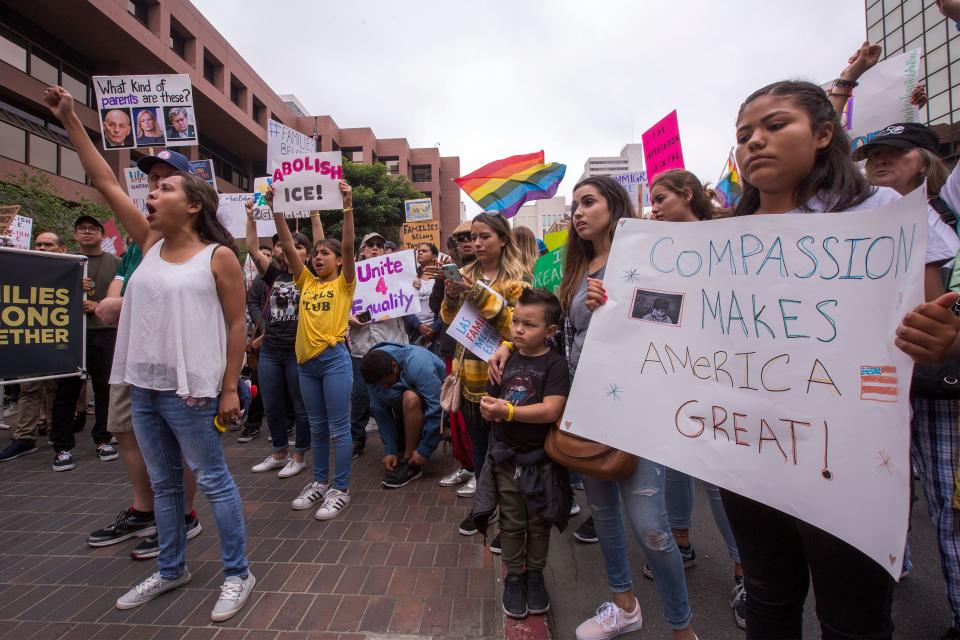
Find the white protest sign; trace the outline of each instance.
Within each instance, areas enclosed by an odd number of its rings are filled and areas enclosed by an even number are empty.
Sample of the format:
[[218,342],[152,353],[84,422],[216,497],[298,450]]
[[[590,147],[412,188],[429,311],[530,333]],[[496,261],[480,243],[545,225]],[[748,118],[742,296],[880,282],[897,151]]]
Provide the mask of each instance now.
[[853,142],[852,149],[856,149],[870,141],[879,130],[896,123],[920,122],[919,111],[910,101],[911,95],[918,81],[922,79],[921,67],[922,51],[918,48],[888,58],[880,62],[861,77],[854,96],[847,102],[842,120]]
[[24,249],[31,249],[31,237],[32,233],[33,219],[29,217],[17,214],[13,218],[7,234],[10,238],[12,243],[15,248]]
[[626,189],[631,198],[631,202],[637,207],[637,211],[642,211],[642,207],[647,207],[651,206],[647,184],[646,170],[637,172],[617,174],[609,176]]
[[460,308],[452,323],[447,329],[447,334],[469,350],[473,354],[485,362],[490,359],[502,342],[499,332],[492,326],[490,322],[481,316],[475,306],[468,302],[464,302]]
[[342,158],[340,152],[326,152],[291,156],[281,156],[277,168],[273,171],[272,182],[274,189],[274,210],[288,214],[287,217],[304,217],[309,210],[321,210],[342,209],[343,205],[342,195],[339,189],[339,181],[343,179]]
[[189,146],[197,144],[197,123],[194,115],[192,85],[188,74],[165,75],[111,76],[94,76],[93,80],[97,106],[100,117],[104,149],[114,149],[155,146],[160,147]]
[[[234,238],[242,239],[246,238],[246,227],[247,219],[245,207],[246,202],[255,199],[255,194],[239,193],[219,194],[219,202],[217,216],[220,221],[227,229]],[[272,237],[276,232],[276,225],[271,215],[270,220],[256,220],[258,237]]]
[[[281,156],[296,156],[314,153],[316,149],[316,142],[312,137],[289,127],[271,118],[268,122],[267,169],[271,174],[280,166]],[[309,210],[295,211],[293,215],[286,217],[305,217],[309,216]]]
[[754,216],[693,223],[622,220],[616,235],[603,279],[609,301],[594,313],[560,428],[636,454],[769,505],[831,533],[866,553],[898,579],[907,531],[909,499],[909,392],[913,364],[894,344],[895,331],[903,316],[922,300],[927,222],[922,188],[898,201],[866,212]]
[[147,214],[146,204],[149,193],[148,176],[135,167],[124,168],[124,174],[127,192],[130,197],[142,213]]
[[418,292],[413,286],[413,282],[416,277],[416,262],[414,251],[406,250],[361,261],[356,263],[357,279],[352,310],[352,314],[356,315],[364,311],[370,311],[373,321],[400,317],[421,312]]

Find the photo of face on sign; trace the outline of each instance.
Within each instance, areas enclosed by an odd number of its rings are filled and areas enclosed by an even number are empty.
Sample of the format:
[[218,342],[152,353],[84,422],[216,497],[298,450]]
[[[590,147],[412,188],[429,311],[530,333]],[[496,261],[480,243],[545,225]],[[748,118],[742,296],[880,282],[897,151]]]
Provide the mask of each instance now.
[[191,107],[174,107],[164,107],[165,122],[167,122],[166,131],[166,136],[168,140],[187,140],[196,138],[195,121],[193,110]]
[[664,292],[653,290],[636,289],[630,314],[631,318],[644,321],[676,326],[681,324],[684,294]]
[[105,148],[121,148],[134,146],[133,137],[132,116],[129,108],[112,108],[110,109],[101,109],[102,127]]
[[165,144],[166,140],[164,134],[162,122],[158,116],[158,109],[153,107],[146,108],[133,108],[134,130],[135,138],[137,146],[161,146]]

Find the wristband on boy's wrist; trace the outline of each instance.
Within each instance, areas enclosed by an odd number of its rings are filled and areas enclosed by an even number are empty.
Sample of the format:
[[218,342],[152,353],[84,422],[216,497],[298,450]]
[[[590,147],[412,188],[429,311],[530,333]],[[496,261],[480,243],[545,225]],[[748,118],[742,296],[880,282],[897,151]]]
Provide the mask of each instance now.
[[511,352],[515,351],[514,350],[514,346],[512,342],[510,341],[505,340],[501,342],[501,346],[505,347]]
[[509,422],[513,421],[515,412],[515,408],[513,404],[509,402],[506,403],[508,412],[507,414],[506,421]]

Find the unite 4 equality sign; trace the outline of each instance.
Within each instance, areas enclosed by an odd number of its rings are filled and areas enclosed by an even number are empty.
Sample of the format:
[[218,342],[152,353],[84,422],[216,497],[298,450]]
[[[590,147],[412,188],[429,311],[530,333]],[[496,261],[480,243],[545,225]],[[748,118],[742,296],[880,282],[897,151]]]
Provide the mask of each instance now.
[[671,223],[629,219],[620,222],[604,277],[609,301],[594,314],[560,428],[636,454],[779,509],[840,537],[882,565],[895,579],[899,578],[908,522],[909,492],[909,392],[913,363],[894,346],[894,333],[902,317],[922,300],[927,225],[925,200],[920,189],[879,209],[846,213],[753,216],[694,223]]

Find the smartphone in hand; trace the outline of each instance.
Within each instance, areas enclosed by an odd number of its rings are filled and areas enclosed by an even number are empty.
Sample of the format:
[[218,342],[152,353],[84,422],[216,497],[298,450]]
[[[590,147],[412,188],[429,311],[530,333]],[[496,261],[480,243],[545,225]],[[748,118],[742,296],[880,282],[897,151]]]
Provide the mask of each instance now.
[[462,282],[463,278],[456,264],[449,263],[443,265],[442,269],[446,278],[453,281]]

